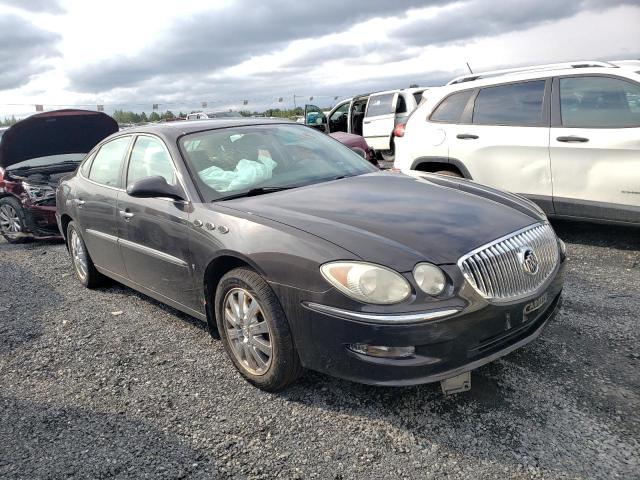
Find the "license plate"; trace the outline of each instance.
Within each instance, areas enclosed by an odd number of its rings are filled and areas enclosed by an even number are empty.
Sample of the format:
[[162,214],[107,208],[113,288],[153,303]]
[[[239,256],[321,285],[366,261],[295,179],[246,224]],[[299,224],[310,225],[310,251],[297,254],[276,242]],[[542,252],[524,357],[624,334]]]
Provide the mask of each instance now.
[[533,312],[539,309],[546,304],[548,297],[546,293],[545,294],[533,301],[525,305],[523,312],[525,316],[529,315]]
[[441,386],[442,390],[445,395],[450,395],[470,390],[471,386],[471,376],[470,372],[466,372],[457,376],[448,378],[441,381]]

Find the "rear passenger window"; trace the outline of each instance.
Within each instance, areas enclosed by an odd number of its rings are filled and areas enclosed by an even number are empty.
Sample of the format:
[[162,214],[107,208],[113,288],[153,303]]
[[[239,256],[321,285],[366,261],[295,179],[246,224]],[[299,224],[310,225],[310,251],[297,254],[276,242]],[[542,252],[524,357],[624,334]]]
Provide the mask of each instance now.
[[431,115],[430,120],[438,122],[451,123],[456,123],[459,121],[469,99],[474,91],[471,90],[455,93],[449,96],[443,101],[440,104]]
[[104,144],[97,153],[92,163],[89,175],[89,178],[97,183],[108,186],[121,188],[121,173],[122,165],[131,139],[130,135],[116,139]]
[[476,99],[473,114],[473,123],[483,125],[530,126],[538,126],[542,124],[542,112],[545,84],[545,80],[539,80],[486,88],[481,89]]
[[373,96],[371,96],[368,103],[367,110],[365,116],[370,117],[381,115],[389,114],[393,113],[393,100],[394,94],[388,94]]
[[620,79],[601,77],[585,77],[560,78],[560,94],[562,125],[566,127],[599,128],[619,128],[640,126],[640,86]]
[[399,95],[397,99],[395,114],[403,113],[406,113],[407,109],[406,105],[406,101],[402,95]]

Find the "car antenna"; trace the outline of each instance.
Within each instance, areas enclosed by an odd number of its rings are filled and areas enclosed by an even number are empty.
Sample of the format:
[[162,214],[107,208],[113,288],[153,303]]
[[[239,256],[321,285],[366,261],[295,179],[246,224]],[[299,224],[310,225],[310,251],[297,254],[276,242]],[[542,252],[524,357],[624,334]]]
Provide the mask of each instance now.
[[471,68],[468,62],[466,62],[466,64],[468,68],[470,73],[472,74],[474,73]]

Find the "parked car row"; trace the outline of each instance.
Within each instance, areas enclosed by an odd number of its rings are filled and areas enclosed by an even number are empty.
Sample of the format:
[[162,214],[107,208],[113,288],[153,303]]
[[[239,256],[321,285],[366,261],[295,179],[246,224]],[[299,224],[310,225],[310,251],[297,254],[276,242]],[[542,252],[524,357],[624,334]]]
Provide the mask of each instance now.
[[[327,115],[306,109],[305,120],[315,117],[315,128],[280,119],[224,118],[162,123],[119,131],[110,118],[98,112],[66,111],[35,115],[6,131],[0,143],[0,228],[8,241],[19,241],[28,235],[53,236],[52,214],[69,250],[75,273],[82,284],[93,289],[109,277],[206,322],[213,336],[220,336],[231,362],[249,382],[266,390],[279,390],[297,379],[305,368],[360,382],[381,385],[406,385],[440,381],[445,394],[470,389],[470,371],[534,340],[560,307],[566,251],[547,220],[547,214],[640,224],[639,74],[628,64],[581,62],[468,75],[453,80],[447,86],[376,93],[342,101]],[[404,172],[382,171],[364,159],[371,150],[357,129],[380,151],[394,151],[396,166]]]
[[420,104],[425,88],[409,88],[405,89],[378,92],[349,98],[338,103],[327,114],[314,105],[305,105],[305,123],[328,133],[341,132],[363,136],[369,146],[380,154],[381,158],[387,161],[393,161],[395,152],[393,132],[396,125],[406,122],[407,118],[416,108]]

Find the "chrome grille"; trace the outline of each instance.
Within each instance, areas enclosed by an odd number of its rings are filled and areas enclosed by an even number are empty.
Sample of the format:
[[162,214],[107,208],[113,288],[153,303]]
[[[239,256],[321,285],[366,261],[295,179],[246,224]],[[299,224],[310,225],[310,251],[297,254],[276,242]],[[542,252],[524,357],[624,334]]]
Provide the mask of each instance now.
[[[464,256],[458,261],[458,265],[467,281],[484,297],[495,302],[509,301],[526,296],[534,292],[544,284],[555,270],[559,260],[559,249],[556,236],[551,226],[545,223],[534,225],[513,233],[481,247]],[[537,270],[533,273],[524,271],[530,266],[526,260],[532,258],[537,261]]]

